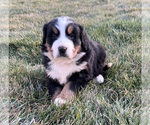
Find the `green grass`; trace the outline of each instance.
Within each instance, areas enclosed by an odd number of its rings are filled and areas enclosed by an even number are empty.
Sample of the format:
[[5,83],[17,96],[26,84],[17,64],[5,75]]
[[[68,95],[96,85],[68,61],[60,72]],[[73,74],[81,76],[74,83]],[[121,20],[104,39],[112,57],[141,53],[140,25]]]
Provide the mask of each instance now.
[[[105,0],[81,0],[75,1],[47,0],[42,1],[32,0],[19,0],[17,1],[10,1],[10,33],[9,56],[9,77],[10,87],[9,91],[10,101],[10,117],[9,122],[16,125],[33,124],[75,124],[79,125],[86,124],[100,125],[98,124],[107,125],[129,124],[138,125],[140,122],[140,118],[142,113],[141,106],[142,105],[141,98],[142,91],[141,90],[141,43],[142,37],[141,14],[141,4],[140,0],[135,0],[120,1],[115,0],[111,1]],[[42,42],[42,28],[45,23],[58,16],[64,16],[66,15],[72,17],[83,26],[91,39],[98,42],[106,49],[107,55],[107,62],[113,62],[113,67],[109,70],[105,80],[105,83],[100,85],[95,83],[92,81],[74,99],[72,104],[67,104],[61,107],[57,107],[49,102],[48,93],[45,83],[45,72],[43,67],[41,64],[41,54],[40,45]]]

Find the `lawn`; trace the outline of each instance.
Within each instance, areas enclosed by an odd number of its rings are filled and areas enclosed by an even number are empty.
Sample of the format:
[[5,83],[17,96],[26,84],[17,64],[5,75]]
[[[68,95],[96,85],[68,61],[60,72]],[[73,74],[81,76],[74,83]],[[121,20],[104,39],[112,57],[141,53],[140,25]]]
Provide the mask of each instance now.
[[[83,124],[98,125],[102,124],[103,125],[136,125],[140,124],[141,116],[142,112],[141,107],[142,103],[141,98],[142,93],[141,88],[141,71],[142,67],[141,54],[142,53],[141,46],[142,41],[141,4],[141,0],[128,0],[124,1],[120,0],[115,0],[111,1],[107,0],[79,0],[75,1],[71,0],[70,1],[64,0],[45,0],[41,1],[35,0],[10,0],[9,24],[10,30],[9,37],[10,35],[9,52],[9,86],[10,108],[10,114],[9,121],[11,125],[30,125],[34,124],[38,125],[61,124],[67,125],[68,124],[82,125]],[[42,42],[42,28],[45,23],[58,16],[69,16],[73,18],[83,26],[91,39],[101,44],[105,49],[107,53],[107,63],[111,62],[114,64],[108,72],[104,83],[102,84],[95,83],[92,81],[74,98],[73,103],[65,105],[61,107],[57,107],[51,103],[48,97],[48,93],[45,82],[45,72],[43,67],[41,64],[41,54],[40,45]],[[145,117],[144,124],[146,125],[147,121]]]

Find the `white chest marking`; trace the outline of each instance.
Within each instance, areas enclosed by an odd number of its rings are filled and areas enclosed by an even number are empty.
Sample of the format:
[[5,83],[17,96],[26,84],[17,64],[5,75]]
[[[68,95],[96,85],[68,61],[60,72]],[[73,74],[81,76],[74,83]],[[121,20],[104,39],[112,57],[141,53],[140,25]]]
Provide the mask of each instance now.
[[87,62],[84,62],[78,65],[76,65],[76,61],[80,59],[84,54],[85,56],[85,53],[81,53],[77,55],[74,59],[64,58],[55,58],[55,59],[50,56],[48,52],[47,54],[46,52],[44,53],[43,54],[51,59],[51,62],[49,64],[49,68],[47,69],[46,70],[47,75],[52,78],[55,79],[57,79],[60,83],[61,84],[66,84],[68,76],[69,76],[73,73],[75,72],[79,72],[84,69],[86,69],[87,65]]

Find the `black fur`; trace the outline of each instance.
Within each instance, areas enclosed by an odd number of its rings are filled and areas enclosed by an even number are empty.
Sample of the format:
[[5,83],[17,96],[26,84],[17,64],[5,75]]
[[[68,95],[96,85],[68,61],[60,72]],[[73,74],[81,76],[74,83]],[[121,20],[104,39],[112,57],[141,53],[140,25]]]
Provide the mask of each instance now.
[[[86,54],[80,59],[76,62],[77,65],[81,64],[84,61],[88,62],[87,67],[86,69],[79,72],[72,73],[72,75],[68,76],[68,82],[71,82],[70,89],[74,92],[76,93],[87,84],[88,84],[89,81],[97,77],[98,75],[103,73],[103,71],[108,69],[108,67],[104,65],[106,56],[106,54],[103,48],[97,43],[90,40],[87,36],[87,35],[82,26],[76,23],[75,23],[72,25],[76,28],[75,29],[73,32],[74,36],[72,41],[73,41],[75,45],[80,43],[81,41],[81,52],[85,52]],[[46,47],[43,45],[46,43],[46,39],[50,47],[53,44],[54,40],[55,39],[52,39],[50,35],[52,34],[51,27],[54,26],[57,21],[55,18],[54,20],[53,20],[47,24],[44,25],[43,30],[43,43],[41,46],[42,53],[47,51]],[[52,97],[55,92],[55,90],[58,86],[62,91],[63,85],[60,85],[57,79],[49,78],[47,75],[47,88],[48,86],[50,96]],[[43,55],[42,58],[42,63],[47,70],[48,67],[48,62],[50,62],[50,59],[47,57]]]
[[87,69],[83,70],[80,72],[73,73],[71,77],[70,76],[69,81],[71,81],[72,85],[71,87],[72,91],[76,92],[85,86],[89,81],[93,80],[93,78],[96,78],[99,74],[103,74],[104,62],[105,62],[106,54],[103,48],[98,44],[93,42],[87,38],[84,38],[84,40],[86,40],[84,45],[88,45],[86,47],[86,54],[81,60],[80,58],[80,63],[84,62],[82,61],[86,61],[88,62]]

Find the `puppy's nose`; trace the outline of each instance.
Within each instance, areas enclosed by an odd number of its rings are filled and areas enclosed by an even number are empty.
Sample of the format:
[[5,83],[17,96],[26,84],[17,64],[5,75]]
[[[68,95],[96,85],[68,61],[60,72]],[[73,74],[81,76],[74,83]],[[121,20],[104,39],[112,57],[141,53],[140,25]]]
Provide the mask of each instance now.
[[58,48],[60,54],[65,54],[67,49],[67,48],[63,46],[61,46],[59,47]]

